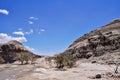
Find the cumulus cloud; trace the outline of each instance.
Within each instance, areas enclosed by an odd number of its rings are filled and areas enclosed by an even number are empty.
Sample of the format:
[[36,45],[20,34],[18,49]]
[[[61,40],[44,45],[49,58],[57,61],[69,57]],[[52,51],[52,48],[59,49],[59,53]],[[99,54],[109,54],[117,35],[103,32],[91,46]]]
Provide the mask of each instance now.
[[3,14],[8,15],[9,13],[9,11],[5,9],[0,9],[0,13]]
[[33,29],[32,30],[31,28],[29,32],[25,32],[25,34],[32,34],[34,32]]
[[29,24],[33,24],[35,22],[29,21],[28,22]]
[[12,40],[16,40],[20,42],[27,42],[27,40],[24,36],[18,37],[14,37],[9,35],[5,33],[0,33],[0,43],[5,43]]
[[20,42],[27,42],[27,39],[23,36],[21,37],[12,37],[13,40],[16,40]]
[[21,31],[16,31],[18,32],[13,32],[13,34],[24,36],[24,33]]
[[38,20],[38,18],[34,17],[29,17],[30,20]]

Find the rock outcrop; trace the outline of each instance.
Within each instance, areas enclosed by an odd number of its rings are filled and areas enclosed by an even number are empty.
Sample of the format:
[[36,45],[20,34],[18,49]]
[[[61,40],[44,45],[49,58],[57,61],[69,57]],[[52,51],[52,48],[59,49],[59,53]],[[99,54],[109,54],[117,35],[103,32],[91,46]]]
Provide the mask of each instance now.
[[35,56],[35,54],[34,54],[30,51],[21,43],[17,41],[13,40],[11,41],[7,42],[9,43],[1,44],[0,47],[0,57],[4,59],[5,63],[9,63],[7,62],[11,63],[17,60],[18,53],[19,54],[23,52],[26,52],[30,54]]
[[105,54],[115,54],[115,52],[120,52],[120,19],[115,19],[117,20],[114,20],[108,24],[102,27],[90,32],[91,33],[86,34],[83,36],[74,41],[73,44],[70,45],[67,50],[62,53],[66,54],[70,54],[74,56],[75,58],[79,58],[79,59],[83,58],[87,58],[87,59],[91,57],[97,57],[101,56]]

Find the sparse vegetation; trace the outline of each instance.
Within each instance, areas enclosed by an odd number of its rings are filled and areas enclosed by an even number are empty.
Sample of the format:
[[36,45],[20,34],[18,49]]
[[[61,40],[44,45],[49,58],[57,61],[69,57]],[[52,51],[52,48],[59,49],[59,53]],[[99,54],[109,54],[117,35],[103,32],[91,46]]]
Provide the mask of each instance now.
[[4,63],[5,61],[1,56],[0,59],[0,64]]
[[117,75],[118,71],[119,65],[116,65],[116,67],[114,73],[116,73]]
[[18,59],[21,63],[22,64],[24,64],[25,61],[25,64],[28,64],[28,61],[33,61],[32,57],[29,53],[25,52],[23,52],[19,54]]
[[71,68],[75,65],[75,60],[74,60],[72,55],[68,54],[61,54],[59,55],[58,55],[55,57],[55,61],[57,65],[57,68],[62,68],[66,67]]
[[34,56],[32,54],[30,58],[31,64],[35,64],[35,62],[37,58]]

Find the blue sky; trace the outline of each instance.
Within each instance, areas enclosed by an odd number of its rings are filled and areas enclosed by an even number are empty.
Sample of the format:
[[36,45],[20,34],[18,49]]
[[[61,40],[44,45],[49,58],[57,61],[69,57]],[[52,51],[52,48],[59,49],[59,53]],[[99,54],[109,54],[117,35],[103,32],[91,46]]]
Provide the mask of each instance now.
[[57,53],[62,52],[75,40],[81,36],[91,31],[108,23],[114,19],[119,18],[120,18],[120,0],[0,0],[0,43],[4,43],[10,40],[17,40],[21,42],[30,49],[34,52],[41,55],[52,55]]

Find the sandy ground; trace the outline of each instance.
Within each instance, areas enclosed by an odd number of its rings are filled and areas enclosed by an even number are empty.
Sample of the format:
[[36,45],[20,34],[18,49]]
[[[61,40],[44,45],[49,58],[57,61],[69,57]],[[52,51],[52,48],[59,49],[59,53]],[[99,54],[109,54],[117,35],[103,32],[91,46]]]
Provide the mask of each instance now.
[[[71,69],[67,69],[67,71],[58,71],[54,68],[38,67],[38,65],[35,69],[34,67],[34,70],[28,73],[21,76],[22,77],[17,78],[17,80],[120,80],[120,78],[118,79],[114,79],[106,76],[105,74],[109,72],[112,73],[114,72],[115,66],[113,65],[109,66],[111,65],[103,65],[95,63],[94,64],[90,63],[85,63],[77,62],[77,67]],[[91,77],[93,77],[97,74],[101,74],[102,76],[102,78],[100,79],[91,79]]]
[[16,80],[16,78],[17,78],[23,74],[25,74],[33,70],[34,66],[32,65],[27,65],[13,64],[1,64],[0,67],[0,80]]
[[[95,63],[83,62],[79,61],[76,63],[76,67],[69,69],[68,69],[65,71],[56,70],[58,69],[54,68],[55,66],[54,62],[49,62],[44,59],[46,58],[41,58],[36,60],[36,64],[30,65],[31,64],[27,65],[18,65],[18,63],[10,64],[4,64],[0,65],[0,80],[120,80],[120,78],[114,78],[114,79],[111,77],[109,77],[105,74],[108,73],[114,73],[115,65],[108,65]],[[102,76],[102,78],[98,79],[91,79],[97,75],[95,74],[101,74]],[[120,68],[119,71],[120,73]]]

